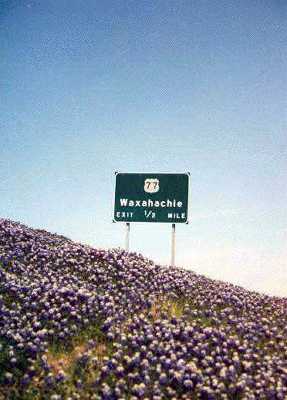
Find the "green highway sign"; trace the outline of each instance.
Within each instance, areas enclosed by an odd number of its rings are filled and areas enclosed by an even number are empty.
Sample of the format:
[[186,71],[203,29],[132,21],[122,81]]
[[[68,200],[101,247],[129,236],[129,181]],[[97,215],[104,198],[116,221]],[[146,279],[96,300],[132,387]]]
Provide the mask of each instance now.
[[189,184],[190,173],[184,173],[176,174],[170,173],[116,173],[116,179],[114,209],[114,222],[152,222],[175,223],[188,223],[188,218]]

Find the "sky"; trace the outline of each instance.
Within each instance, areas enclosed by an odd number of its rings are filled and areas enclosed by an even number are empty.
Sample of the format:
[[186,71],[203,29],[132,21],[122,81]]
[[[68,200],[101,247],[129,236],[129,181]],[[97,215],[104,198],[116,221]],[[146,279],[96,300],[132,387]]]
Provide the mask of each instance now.
[[[176,265],[210,277],[234,283],[249,289],[273,295],[287,296],[287,211],[287,113],[287,60],[286,55],[287,23],[287,3],[282,0],[192,0],[168,1],[22,0],[0,0],[0,216],[65,235],[74,240],[101,248],[124,247],[125,224],[112,223],[115,179],[114,172],[191,172],[191,188],[190,223],[176,225]],[[146,256],[163,265],[169,265],[171,248],[171,226],[167,224],[131,223],[130,249]]]

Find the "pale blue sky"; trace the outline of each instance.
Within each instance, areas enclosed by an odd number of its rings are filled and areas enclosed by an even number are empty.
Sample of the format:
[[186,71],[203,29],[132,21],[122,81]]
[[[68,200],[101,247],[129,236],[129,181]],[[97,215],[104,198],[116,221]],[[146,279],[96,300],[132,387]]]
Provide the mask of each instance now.
[[[243,1],[96,1],[0,0],[0,145],[1,151],[0,212],[2,216],[66,235],[75,240],[105,248],[124,246],[124,225],[112,223],[114,171],[131,172],[191,172],[192,191],[191,224],[177,227],[177,263],[203,274],[269,293],[287,296],[286,233],[287,174],[286,95],[287,85],[286,38],[286,2],[277,0]],[[170,257],[170,227],[166,225],[136,224],[131,226],[131,249],[142,253],[163,264],[168,264]]]

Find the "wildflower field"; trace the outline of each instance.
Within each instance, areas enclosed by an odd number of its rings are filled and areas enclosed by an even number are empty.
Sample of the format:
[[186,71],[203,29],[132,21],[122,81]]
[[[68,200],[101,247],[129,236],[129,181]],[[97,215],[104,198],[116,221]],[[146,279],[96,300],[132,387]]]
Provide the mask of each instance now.
[[0,400],[13,399],[25,400],[120,399],[157,399],[287,399],[287,298],[273,297],[249,291],[234,285],[209,279],[190,271],[157,265],[140,255],[117,249],[104,251],[73,242],[65,237],[30,228],[10,220],[0,219]]

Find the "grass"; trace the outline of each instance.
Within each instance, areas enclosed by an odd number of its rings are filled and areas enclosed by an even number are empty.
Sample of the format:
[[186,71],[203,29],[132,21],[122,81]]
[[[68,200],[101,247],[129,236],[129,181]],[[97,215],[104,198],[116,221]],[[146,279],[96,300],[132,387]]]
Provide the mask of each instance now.
[[165,297],[158,297],[151,307],[150,312],[154,320],[158,319],[163,314],[161,313],[166,313],[169,317],[173,317],[180,318],[183,314],[183,313],[185,302],[181,300],[176,300]]
[[8,354],[11,343],[8,339],[5,338],[0,336],[0,345],[1,349],[0,354],[0,385],[3,384],[4,380],[4,374],[7,372],[13,372],[13,374],[16,379],[17,380],[21,378],[23,374],[23,372],[26,368],[28,363],[27,362],[26,356],[24,352],[19,350],[15,351],[15,356],[17,360],[17,361],[16,365],[8,367],[9,363],[9,356]]
[[[72,338],[68,342],[58,341],[52,341],[48,349],[47,356],[48,362],[54,372],[59,372],[60,369],[64,370],[65,372],[68,371],[77,358],[79,358],[87,349],[88,341],[92,339],[96,341],[98,349],[101,349],[106,343],[106,337],[102,331],[100,322],[96,322],[82,330],[80,333]],[[102,350],[98,351],[101,355]]]

